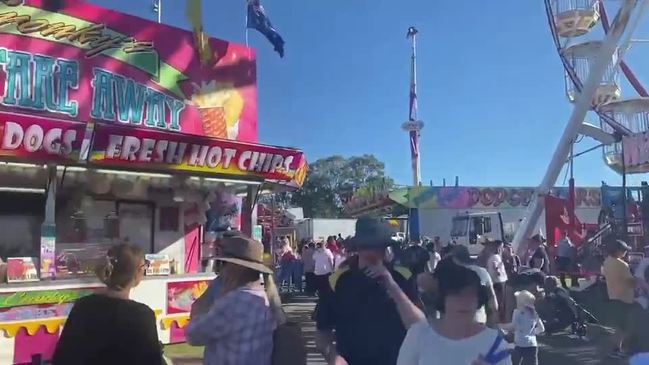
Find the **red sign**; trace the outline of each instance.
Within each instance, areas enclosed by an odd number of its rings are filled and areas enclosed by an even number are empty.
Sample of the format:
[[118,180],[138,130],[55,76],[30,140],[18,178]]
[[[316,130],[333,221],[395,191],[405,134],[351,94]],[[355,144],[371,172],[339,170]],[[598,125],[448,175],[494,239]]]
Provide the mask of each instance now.
[[81,123],[7,113],[0,113],[0,156],[7,157],[27,158],[28,160],[57,161],[78,161],[79,154],[85,131],[85,124]]
[[256,176],[266,179],[282,181],[290,181],[301,176],[306,168],[303,154],[300,150],[219,139],[215,139],[154,130],[138,129],[129,126],[96,124],[90,161],[95,164],[142,168],[148,170],[168,170],[213,173],[246,176]]

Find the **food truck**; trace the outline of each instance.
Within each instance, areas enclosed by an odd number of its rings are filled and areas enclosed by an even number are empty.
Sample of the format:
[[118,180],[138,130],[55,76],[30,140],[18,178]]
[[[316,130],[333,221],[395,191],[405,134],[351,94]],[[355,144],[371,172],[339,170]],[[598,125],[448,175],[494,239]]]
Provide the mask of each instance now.
[[62,9],[50,10],[39,0],[9,0],[0,2],[0,80],[4,85],[0,102],[0,256],[4,262],[0,265],[0,364],[28,363],[35,354],[50,358],[66,318],[75,300],[103,288],[94,275],[96,265],[106,259],[106,251],[111,245],[127,242],[145,250],[149,264],[146,278],[132,293],[132,298],[149,306],[156,313],[159,337],[164,344],[182,342],[191,304],[206,288],[213,275],[201,265],[212,255],[213,244],[225,230],[238,229],[250,235],[255,225],[255,202],[260,191],[300,187],[308,168],[301,150],[260,144],[257,140],[256,62],[254,49],[214,38],[203,39],[202,49],[210,49],[208,60],[198,54],[194,33],[73,0],[62,1]]

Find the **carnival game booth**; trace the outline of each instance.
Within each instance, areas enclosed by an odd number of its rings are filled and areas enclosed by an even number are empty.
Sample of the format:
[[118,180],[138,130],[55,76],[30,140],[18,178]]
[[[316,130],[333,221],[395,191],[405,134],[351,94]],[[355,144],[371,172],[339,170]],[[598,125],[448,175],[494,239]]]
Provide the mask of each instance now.
[[132,298],[148,305],[156,312],[159,336],[163,344],[182,342],[191,304],[206,288],[213,275],[202,263],[208,262],[215,244],[224,230],[239,229],[250,235],[255,225],[255,202],[260,190],[299,187],[308,168],[301,150],[257,144],[255,53],[250,48],[215,39],[202,39],[201,50],[209,49],[211,57],[199,57],[193,33],[144,20],[77,1],[63,1],[63,8],[53,13],[38,0],[0,2],[0,17],[6,20],[0,31],[0,79],[5,85],[0,104],[0,257],[5,263],[0,265],[0,364],[28,363],[35,353],[48,360],[74,301],[103,287],[94,277],[94,268],[112,244],[126,242],[140,246],[148,255],[147,278],[132,292]]

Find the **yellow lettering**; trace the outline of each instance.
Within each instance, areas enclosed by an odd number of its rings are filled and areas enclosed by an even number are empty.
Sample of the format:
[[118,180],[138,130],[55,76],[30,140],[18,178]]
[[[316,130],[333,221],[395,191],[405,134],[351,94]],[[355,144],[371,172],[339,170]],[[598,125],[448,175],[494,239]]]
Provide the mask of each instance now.
[[61,22],[53,23],[46,27],[48,28],[43,30],[39,33],[45,37],[52,36],[58,40],[65,37],[69,36],[75,33],[77,29],[75,25],[70,25]]
[[[79,29],[74,25],[63,23],[64,22],[51,23],[46,19],[40,19],[32,20],[31,16],[27,15],[20,15],[16,12],[0,13],[0,27],[6,25],[15,24],[17,31],[23,34],[38,32],[44,37],[52,37],[57,40],[66,39],[71,42],[76,42],[81,45],[90,44],[90,49],[86,51],[86,57],[92,57],[106,50],[121,47],[126,53],[150,52],[153,48],[152,42],[139,42],[134,39],[120,36],[114,37],[104,34],[105,24],[95,24]],[[10,6],[17,6],[23,3],[19,0],[0,0],[0,3]]]
[[43,19],[38,19],[34,20],[31,20],[27,22],[25,22],[17,26],[18,31],[22,33],[31,33],[39,31],[48,26],[49,22],[47,20]]

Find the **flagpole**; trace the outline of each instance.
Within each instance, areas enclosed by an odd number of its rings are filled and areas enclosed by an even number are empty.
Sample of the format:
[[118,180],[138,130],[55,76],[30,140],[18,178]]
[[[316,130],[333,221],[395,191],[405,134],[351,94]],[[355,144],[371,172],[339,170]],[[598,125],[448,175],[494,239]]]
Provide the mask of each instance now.
[[157,23],[162,23],[162,0],[153,0],[153,10],[156,14],[157,12]]
[[[246,5],[245,18],[245,23],[244,27],[245,31],[245,43],[246,47],[249,47],[249,39],[248,19],[248,12],[247,7],[248,5]],[[247,4],[247,2],[245,3]]]

